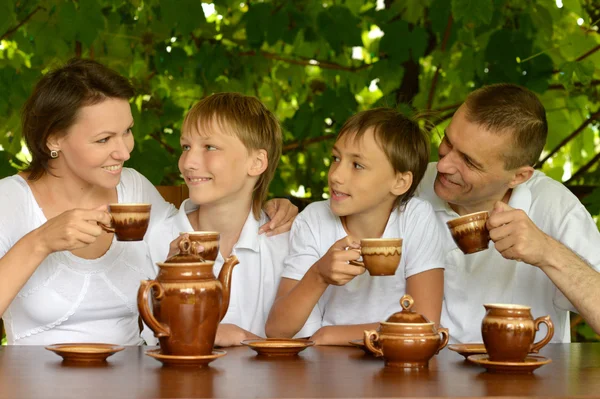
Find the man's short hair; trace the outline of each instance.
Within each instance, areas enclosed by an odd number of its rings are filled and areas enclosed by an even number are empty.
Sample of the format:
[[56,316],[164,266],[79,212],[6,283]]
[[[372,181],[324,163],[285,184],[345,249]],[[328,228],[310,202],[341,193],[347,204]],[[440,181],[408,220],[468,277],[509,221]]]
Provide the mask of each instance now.
[[512,84],[503,83],[485,86],[476,90],[469,95],[465,101],[466,109],[466,116],[469,121],[485,128],[494,133],[502,134],[510,132],[513,136],[513,147],[503,155],[505,169],[512,169],[527,165],[534,166],[538,160],[546,142],[548,127],[545,110],[543,106],[535,94],[526,88]]

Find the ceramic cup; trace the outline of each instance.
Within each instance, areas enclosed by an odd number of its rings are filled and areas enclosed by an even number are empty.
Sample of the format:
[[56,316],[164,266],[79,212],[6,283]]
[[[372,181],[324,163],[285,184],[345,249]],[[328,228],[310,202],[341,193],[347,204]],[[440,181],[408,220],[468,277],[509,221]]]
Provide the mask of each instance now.
[[361,247],[360,252],[364,261],[350,261],[351,264],[361,266],[366,268],[371,276],[387,276],[394,275],[400,263],[402,251],[402,238],[372,238],[370,239],[362,239],[360,242]]
[[151,204],[135,203],[126,204],[124,203],[116,203],[108,205],[108,211],[111,216],[111,226],[99,224],[105,231],[115,234],[118,241],[142,241],[148,227],[150,216]]
[[197,245],[204,247],[204,249],[201,253],[194,249],[193,252],[196,253],[206,260],[215,261],[218,256],[219,250],[220,233],[212,231],[195,231],[191,232],[181,232],[180,235],[187,234],[192,245],[193,248]]
[[[507,304],[485,304],[486,313],[482,322],[482,336],[485,347],[491,361],[504,362],[523,362],[528,353],[536,353],[551,340],[554,332],[554,327],[549,315],[541,317],[534,320],[531,314],[531,308],[526,306]],[[547,334],[540,342],[534,343],[535,334],[542,323],[547,325]]]
[[471,254],[488,249],[490,237],[486,226],[486,222],[488,218],[488,212],[484,211],[466,215],[449,221],[448,220],[447,225],[450,230],[452,236],[459,249],[465,254]]

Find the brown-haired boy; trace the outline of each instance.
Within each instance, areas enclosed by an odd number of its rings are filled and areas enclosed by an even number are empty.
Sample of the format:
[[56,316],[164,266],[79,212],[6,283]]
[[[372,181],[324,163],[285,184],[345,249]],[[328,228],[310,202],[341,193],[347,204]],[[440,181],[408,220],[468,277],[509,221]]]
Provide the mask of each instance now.
[[[292,227],[290,242],[290,253],[286,259],[280,287],[266,326],[267,336],[310,336],[319,344],[347,344],[349,340],[361,338],[365,329],[375,328],[378,323],[400,309],[399,300],[406,292],[414,297],[416,310],[439,324],[443,292],[443,269],[444,265],[443,236],[430,204],[415,198],[411,198],[426,169],[429,155],[429,139],[416,122],[391,109],[379,108],[362,112],[350,118],[343,126],[334,145],[329,177],[330,200],[310,204],[296,219]],[[349,261],[359,259],[358,244],[361,238],[403,238],[403,250],[400,264],[394,276],[370,277],[363,267],[351,265]]]

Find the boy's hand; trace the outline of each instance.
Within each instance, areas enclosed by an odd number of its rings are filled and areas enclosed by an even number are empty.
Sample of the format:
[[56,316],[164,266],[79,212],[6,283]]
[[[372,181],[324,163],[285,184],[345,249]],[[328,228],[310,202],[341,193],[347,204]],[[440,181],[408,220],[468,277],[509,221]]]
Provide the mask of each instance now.
[[495,247],[505,259],[511,259],[537,266],[541,266],[544,261],[544,256],[549,252],[548,250],[552,245],[548,236],[538,228],[528,216],[522,210],[514,209],[502,202],[498,201],[488,219],[486,224],[490,234],[490,238],[494,241]]
[[260,339],[260,337],[237,326],[233,324],[220,324],[217,331],[215,343],[214,345],[220,347],[240,346],[242,341],[249,339]]
[[289,231],[295,218],[298,214],[298,208],[287,199],[273,199],[265,203],[264,211],[271,220],[259,228],[259,235],[264,233],[268,236],[280,234]]
[[354,242],[351,242],[347,236],[334,243],[328,251],[315,265],[319,274],[325,283],[339,286],[344,285],[350,281],[355,277],[362,274],[367,270],[363,267],[349,264],[348,262],[352,260],[357,260],[360,256],[360,245]]

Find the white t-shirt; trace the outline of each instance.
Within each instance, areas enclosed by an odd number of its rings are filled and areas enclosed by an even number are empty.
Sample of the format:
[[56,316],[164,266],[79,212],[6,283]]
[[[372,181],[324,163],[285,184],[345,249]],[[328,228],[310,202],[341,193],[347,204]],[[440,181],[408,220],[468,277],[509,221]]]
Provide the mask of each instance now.
[[[382,237],[387,238],[403,238],[401,262],[394,276],[379,276],[371,277],[368,272],[356,277],[343,286],[329,286],[319,300],[302,329],[296,336],[310,336],[322,326],[363,324],[383,321],[396,312],[402,310],[399,302],[406,290],[406,279],[411,276],[432,269],[444,267],[443,233],[430,204],[425,201],[414,198],[407,203],[403,211],[396,209],[390,215]],[[332,214],[328,200],[309,204],[296,218],[291,229],[290,248],[290,255],[285,259],[283,277],[295,280],[301,280],[305,274],[320,258],[324,256],[334,243],[347,235],[338,216]]]
[[[289,232],[269,237],[264,234],[258,235],[259,228],[269,220],[265,213],[261,211],[260,221],[255,219],[250,211],[242,230],[239,238],[231,253],[237,256],[239,264],[234,267],[231,280],[230,301],[228,310],[221,323],[234,324],[258,336],[265,337],[265,326],[268,315],[276,295],[283,266],[284,259],[288,252]],[[170,242],[178,236],[180,232],[194,231],[186,215],[199,208],[188,198],[181,204],[179,212],[176,216],[167,220],[161,227],[150,233],[149,240],[153,262],[163,262],[167,256]],[[214,265],[214,275],[218,276],[224,262],[223,256],[219,253]]]
[[[456,246],[446,226],[444,233],[448,251],[446,259],[445,282],[445,296],[441,322],[443,326],[448,327],[452,342],[482,342],[481,323],[485,314],[484,303],[518,304],[530,306],[533,318],[549,314],[554,324],[555,332],[552,342],[570,342],[570,335],[568,310],[576,311],[569,302],[541,269],[524,263],[503,258],[491,242],[488,250],[465,256]],[[596,270],[600,270],[600,234],[589,213],[576,197],[563,185],[536,170],[530,179],[513,190],[509,203],[512,208],[523,210],[542,231],[564,244],[589,262]],[[431,202],[438,218],[444,223],[459,216],[436,195],[433,187],[437,172],[435,163],[430,163],[417,192],[418,196]],[[543,325],[537,335],[537,341],[545,335],[546,329]]]
[[[137,296],[140,280],[154,277],[154,272],[145,242],[121,242],[114,239],[108,251],[99,258],[90,260],[77,257],[68,251],[55,252],[48,256],[37,268],[2,316],[5,323],[8,344],[27,345],[45,345],[63,342],[102,342],[125,345],[136,345],[141,343],[138,321]],[[17,175],[0,180],[0,258],[25,235],[44,224],[47,220],[24,179]],[[134,169],[124,168],[117,189],[118,201],[126,203],[152,203],[150,224],[155,225],[176,212],[176,208],[164,200],[152,184]]]

